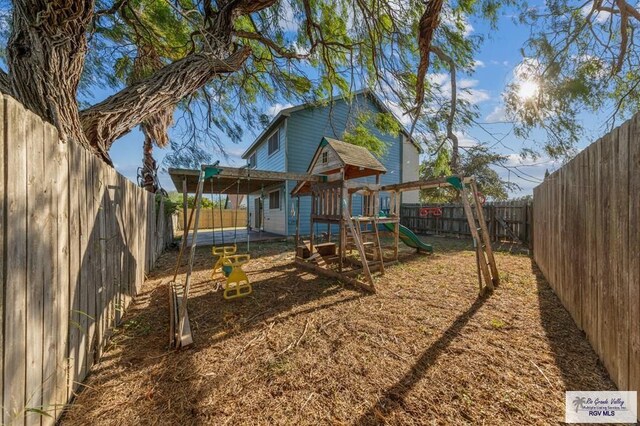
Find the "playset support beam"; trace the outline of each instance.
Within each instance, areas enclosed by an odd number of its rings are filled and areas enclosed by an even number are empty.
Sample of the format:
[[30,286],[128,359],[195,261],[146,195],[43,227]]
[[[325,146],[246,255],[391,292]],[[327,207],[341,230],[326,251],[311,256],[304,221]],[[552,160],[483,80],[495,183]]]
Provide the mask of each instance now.
[[[382,191],[397,191],[401,192],[410,190],[423,189],[435,188],[452,186],[450,181],[451,177],[447,177],[426,181],[414,181],[401,183],[397,184],[383,185],[380,189]],[[460,179],[463,184],[470,184],[473,179],[468,177],[460,178]]]

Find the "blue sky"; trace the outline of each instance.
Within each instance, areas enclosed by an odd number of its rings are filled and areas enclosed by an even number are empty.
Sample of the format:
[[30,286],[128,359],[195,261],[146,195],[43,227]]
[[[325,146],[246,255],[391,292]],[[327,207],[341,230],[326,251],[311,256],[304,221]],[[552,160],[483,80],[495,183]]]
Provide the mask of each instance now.
[[[462,75],[458,77],[459,86],[470,89],[470,100],[478,106],[482,125],[473,127],[458,135],[462,146],[467,146],[481,142],[489,143],[497,151],[509,156],[508,168],[496,166],[495,170],[506,179],[518,184],[522,189],[511,194],[514,197],[531,194],[533,189],[542,179],[546,169],[553,171],[562,164],[543,157],[534,161],[522,161],[518,154],[523,147],[539,147],[545,136],[534,132],[530,140],[522,140],[515,137],[512,132],[512,125],[504,122],[504,112],[501,95],[506,85],[513,80],[515,67],[522,62],[521,49],[528,36],[529,27],[520,25],[514,22],[513,17],[506,15],[500,18],[497,31],[490,31],[485,22],[470,21],[470,31],[487,37],[478,54],[476,72],[471,76]],[[142,135],[137,129],[115,143],[110,152],[117,170],[132,180],[136,180],[136,172],[141,163]],[[246,130],[241,143],[235,144],[223,136],[229,160],[221,159],[223,164],[240,167],[245,162],[239,157],[255,138],[256,134]],[[586,124],[586,136],[577,148],[581,149],[607,131],[603,125],[589,123],[605,123],[607,115],[603,110],[602,117],[586,114],[582,118]],[[285,100],[278,104],[266,104],[261,106],[265,112],[273,114],[280,108],[287,105]],[[162,172],[160,177],[162,185],[169,191],[175,190],[167,174]],[[156,149],[156,158],[160,164],[167,151]]]

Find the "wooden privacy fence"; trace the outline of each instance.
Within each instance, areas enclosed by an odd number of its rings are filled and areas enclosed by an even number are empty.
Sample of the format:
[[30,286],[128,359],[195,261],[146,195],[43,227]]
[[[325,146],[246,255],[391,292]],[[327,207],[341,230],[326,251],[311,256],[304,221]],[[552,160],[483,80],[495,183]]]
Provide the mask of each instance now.
[[[401,224],[418,233],[429,233],[433,234],[471,236],[468,222],[462,204],[402,204],[400,209],[401,219]],[[492,241],[517,241],[527,244],[531,243],[533,221],[532,214],[532,202],[515,200],[503,202],[491,202],[484,205],[484,215]]]
[[[247,227],[247,209],[222,209],[222,219],[221,217],[221,213],[218,207],[214,207],[213,210],[210,208],[202,208],[199,220],[199,229],[213,229],[214,225],[216,229],[221,228],[221,222],[223,228],[236,227]],[[184,222],[183,210],[178,210],[178,229],[182,230]],[[192,209],[187,209],[187,220],[189,219]]]
[[100,356],[110,329],[117,324],[159,254],[172,239],[171,222],[165,216],[163,206],[157,209],[153,195],[137,187],[78,144],[60,142],[55,128],[7,96],[0,98],[0,329],[0,358],[3,366],[0,382],[3,424],[53,424],[94,363]]
[[640,391],[640,115],[635,117],[588,147],[562,168],[552,174],[540,185],[534,189],[534,260],[578,326],[585,332],[593,347],[619,389]]

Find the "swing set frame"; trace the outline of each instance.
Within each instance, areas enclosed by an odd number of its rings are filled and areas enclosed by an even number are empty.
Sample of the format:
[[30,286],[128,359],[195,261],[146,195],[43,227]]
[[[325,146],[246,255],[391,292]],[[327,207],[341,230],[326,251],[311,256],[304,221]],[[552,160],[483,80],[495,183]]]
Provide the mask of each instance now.
[[[219,162],[211,165],[202,165],[199,170],[170,168],[169,173],[176,187],[182,187],[183,197],[183,210],[187,212],[188,202],[188,194],[195,193],[195,209],[192,209],[188,219],[185,213],[184,218],[182,239],[173,277],[169,284],[170,324],[170,333],[169,340],[172,347],[179,348],[187,346],[193,343],[189,320],[187,304],[196,249],[203,195],[206,182],[217,180],[217,186],[220,195],[248,195],[262,190],[266,187],[282,184],[288,181],[322,182],[324,177],[305,174],[265,171],[246,168],[236,168],[219,166]],[[193,230],[184,281],[178,283],[178,277],[184,256],[186,252],[188,236]],[[247,233],[247,251],[249,248],[249,233]],[[215,239],[215,228],[213,231]]]
[[[189,321],[187,306],[197,242],[198,229],[204,185],[208,179],[219,179],[221,194],[230,194],[237,193],[249,195],[268,187],[292,181],[318,189],[329,184],[325,175],[265,171],[246,168],[236,168],[222,167],[217,164],[211,165],[203,165],[200,170],[168,169],[176,188],[182,186],[185,212],[187,205],[187,194],[196,193],[196,208],[191,212],[188,222],[185,214],[185,223],[180,250],[170,287],[170,346],[177,348],[188,346],[193,342]],[[376,216],[380,191],[396,193],[396,207],[398,207],[399,195],[402,191],[448,186],[453,186],[460,192],[466,216],[473,236],[476,253],[479,292],[490,291],[499,284],[499,277],[475,180],[471,178],[458,176],[449,177],[428,181],[417,181],[386,185],[354,183],[352,191],[366,189],[373,204],[374,230],[382,219]],[[348,224],[355,220],[359,226],[361,218],[351,218],[345,195],[350,192],[350,183],[347,179],[338,181],[343,196],[322,197],[322,202],[331,212],[341,211],[339,221],[349,218]],[[187,246],[187,237],[192,228],[193,234],[184,281],[178,283],[177,278]],[[313,271],[341,279],[349,278],[344,271],[336,271],[327,267],[317,267]],[[322,221],[322,215],[319,211],[312,214],[311,226],[312,232],[315,221]],[[300,239],[299,231],[300,220],[298,207],[296,229],[296,245]],[[344,236],[339,241],[339,251],[343,252]],[[384,260],[381,254],[380,269],[384,269]],[[390,219],[399,224],[399,215]],[[314,255],[314,246],[308,247],[310,254]],[[366,253],[361,249],[361,259],[366,259]],[[328,202],[335,203],[337,207],[328,207]],[[367,261],[363,261],[363,268],[368,269]],[[398,241],[397,234],[394,242],[397,247]],[[237,192],[230,192],[234,186]],[[352,235],[359,234],[352,229]],[[315,194],[316,190],[311,190],[311,194]]]

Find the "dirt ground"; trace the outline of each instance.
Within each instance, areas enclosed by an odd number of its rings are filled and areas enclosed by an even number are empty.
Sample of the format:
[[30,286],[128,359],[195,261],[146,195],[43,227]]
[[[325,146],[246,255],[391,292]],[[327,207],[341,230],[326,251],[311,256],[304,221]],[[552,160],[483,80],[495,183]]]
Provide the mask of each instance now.
[[85,387],[63,418],[62,425],[199,424],[477,424],[556,424],[564,420],[564,390],[605,390],[616,389],[592,349],[526,254],[496,253],[502,284],[491,296],[478,298],[475,257],[468,241],[429,238],[435,249],[433,256],[411,255],[399,264],[387,268],[387,273],[377,281],[378,294],[371,294],[298,269],[293,263],[293,247],[282,242],[251,246],[254,259],[246,266],[255,291],[250,297],[226,302],[209,280],[212,258],[207,247],[197,252],[195,281],[188,307],[195,341],[192,347],[177,352],[168,348],[169,322],[167,284],[178,252],[165,252],[126,315],[101,362],[94,367]]

